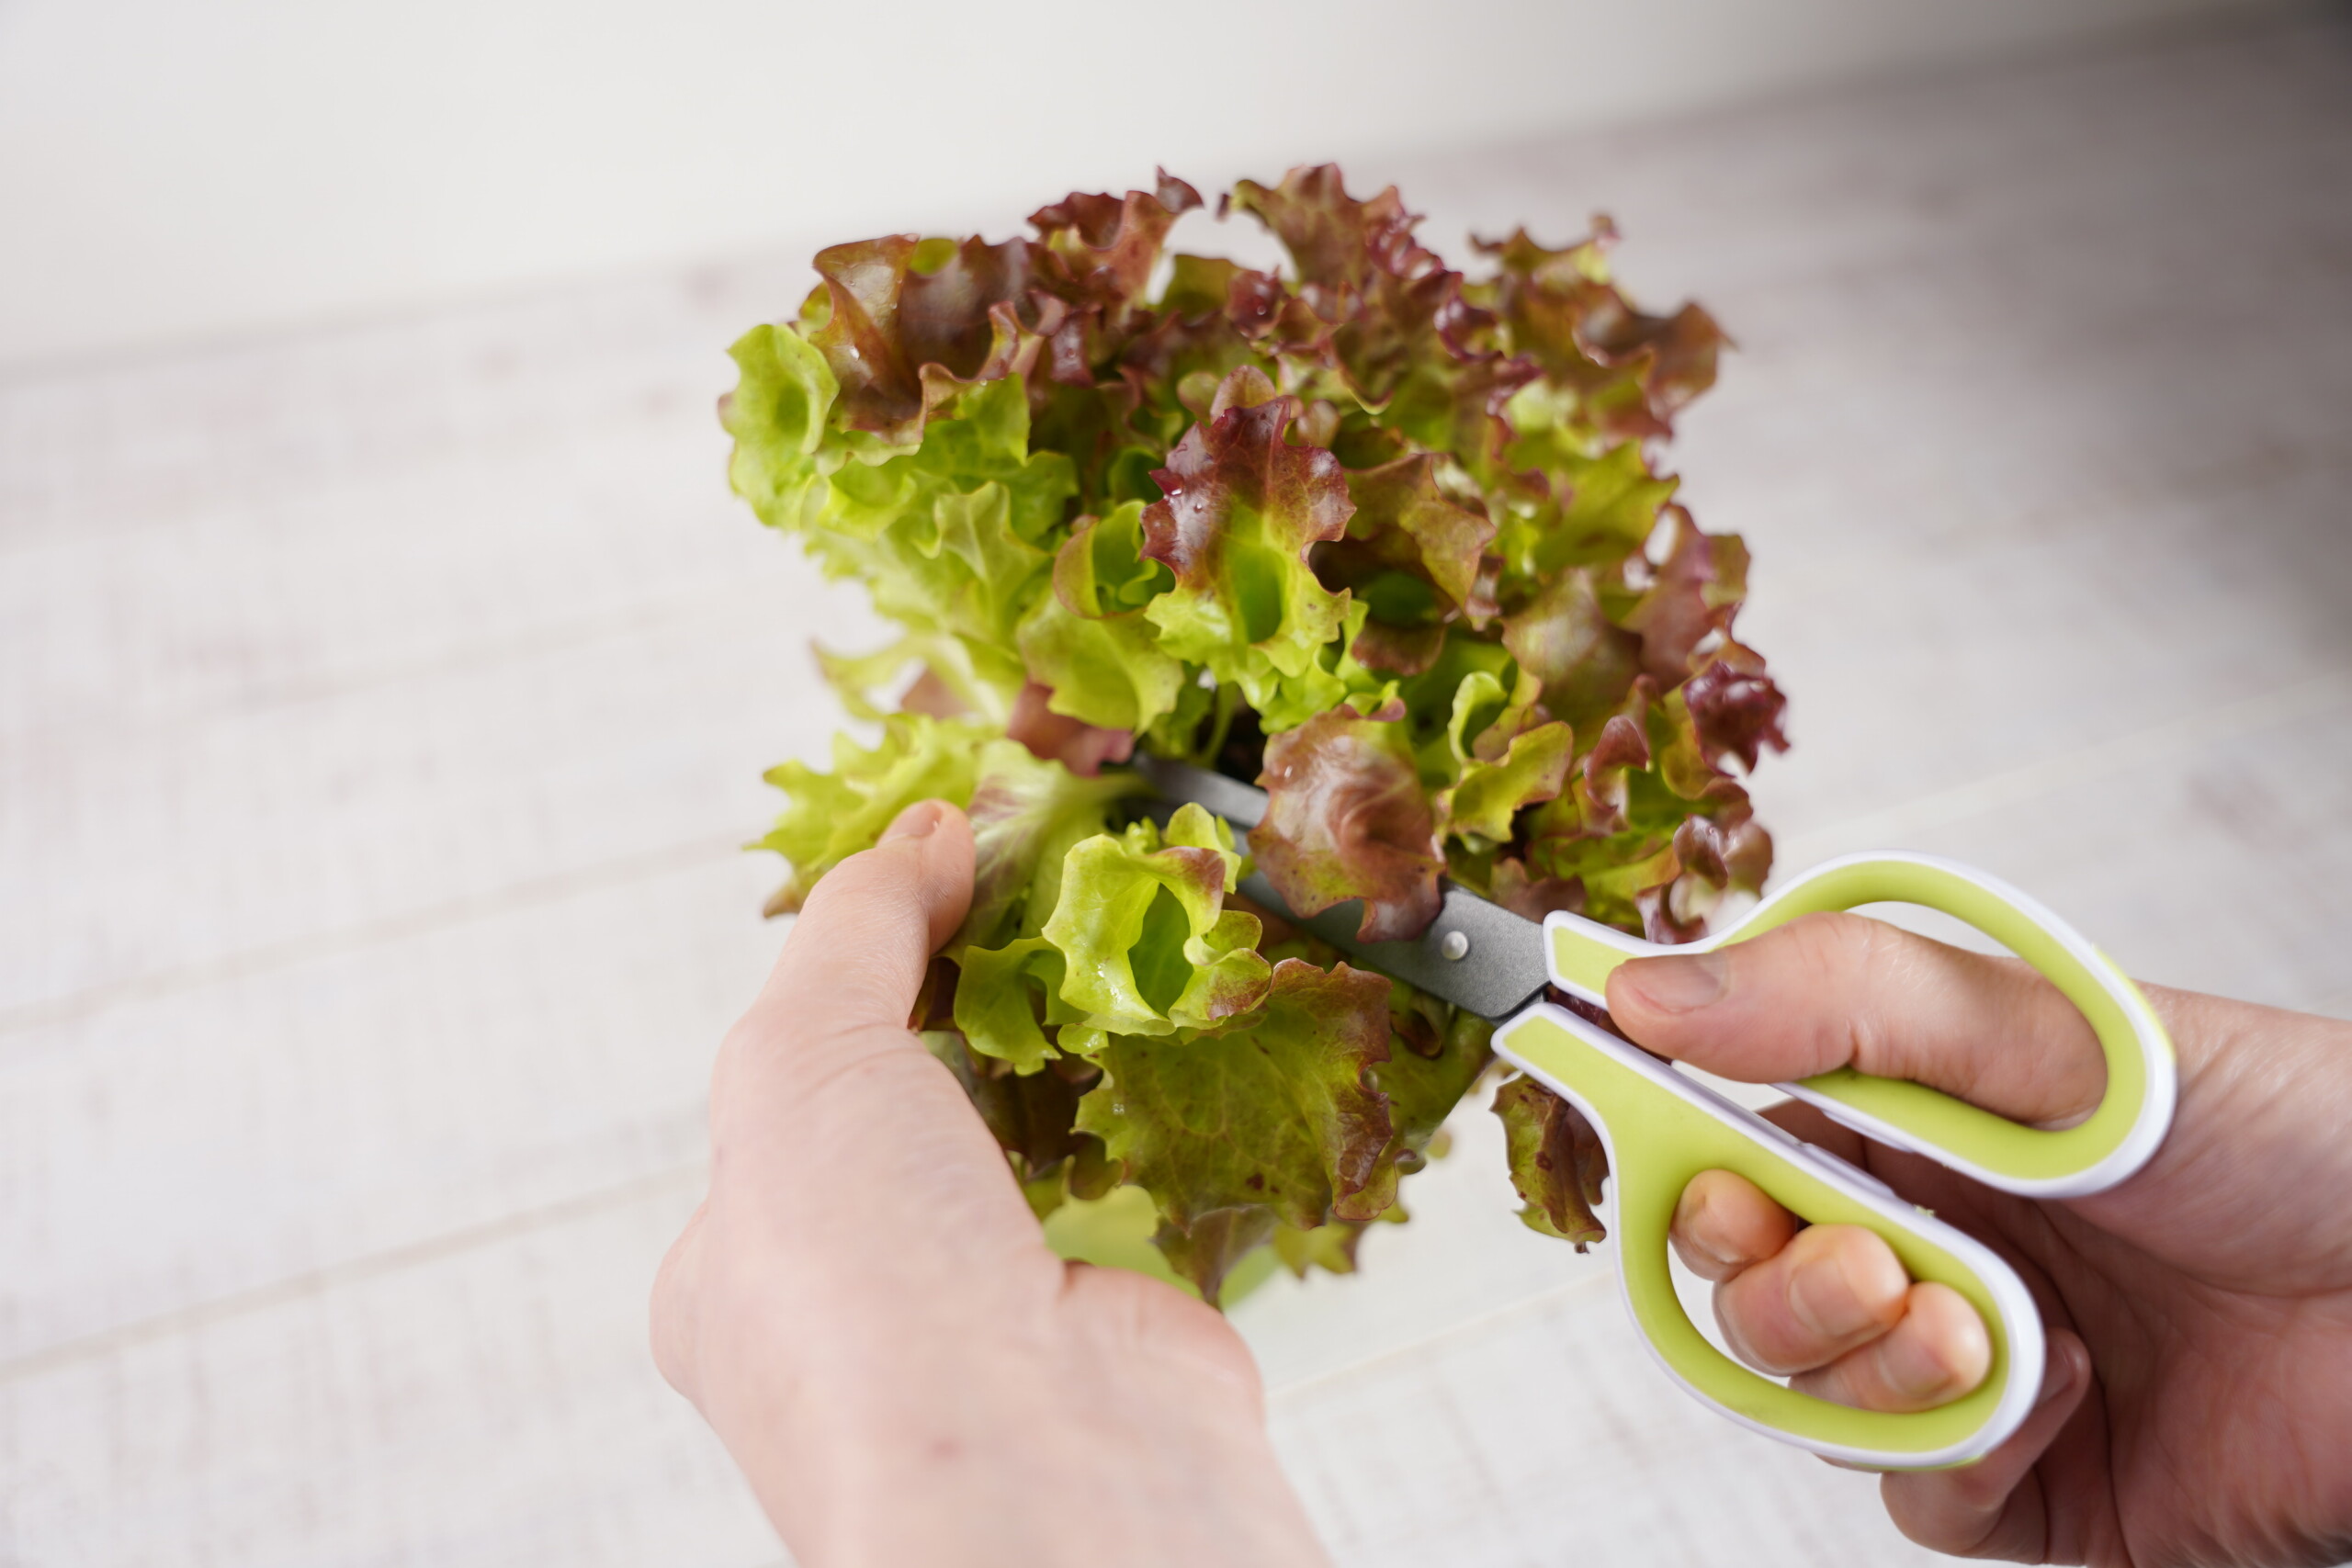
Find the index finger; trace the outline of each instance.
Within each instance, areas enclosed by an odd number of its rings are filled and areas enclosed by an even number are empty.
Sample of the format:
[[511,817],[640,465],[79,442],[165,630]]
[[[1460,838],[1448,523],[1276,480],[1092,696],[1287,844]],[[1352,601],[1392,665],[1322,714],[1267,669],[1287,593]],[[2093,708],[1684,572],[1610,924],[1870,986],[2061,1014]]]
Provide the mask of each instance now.
[[1761,935],[1705,953],[1632,959],[1611,974],[1606,996],[1612,1017],[1636,1042],[1654,1051],[1729,1078],[1759,1083],[1800,1079],[1840,1066],[1925,1084],[2014,1120],[2042,1124],[2080,1117],[2097,1107],[2106,1089],[2106,1063],[2092,1026],[2056,987],[2022,962],[1970,953],[1860,915],[1817,912]]

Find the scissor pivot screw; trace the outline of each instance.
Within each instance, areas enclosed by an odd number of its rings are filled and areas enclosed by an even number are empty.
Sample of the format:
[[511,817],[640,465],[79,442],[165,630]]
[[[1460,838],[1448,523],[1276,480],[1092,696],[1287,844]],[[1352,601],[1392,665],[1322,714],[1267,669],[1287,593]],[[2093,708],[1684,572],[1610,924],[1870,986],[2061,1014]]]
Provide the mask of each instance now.
[[1464,932],[1457,930],[1445,932],[1439,944],[1439,952],[1448,961],[1459,961],[1466,957],[1470,951],[1471,944],[1468,935]]

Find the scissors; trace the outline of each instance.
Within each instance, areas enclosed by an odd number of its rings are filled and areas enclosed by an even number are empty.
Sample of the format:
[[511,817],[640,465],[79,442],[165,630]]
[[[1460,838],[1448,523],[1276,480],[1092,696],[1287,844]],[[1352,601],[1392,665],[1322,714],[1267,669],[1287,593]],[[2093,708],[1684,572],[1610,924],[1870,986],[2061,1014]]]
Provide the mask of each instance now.
[[[1438,918],[1413,942],[1364,942],[1356,937],[1360,910],[1353,901],[1300,919],[1260,873],[1243,880],[1239,891],[1364,964],[1499,1024],[1492,1043],[1498,1056],[1577,1107],[1602,1138],[1610,1174],[1602,1218],[1619,1243],[1623,1298],[1654,1360],[1688,1393],[1750,1430],[1832,1459],[1876,1469],[1923,1470],[1971,1464],[2008,1438],[2030,1411],[2044,1372],[2045,1342],[2040,1317],[2021,1280],[1997,1255],[1833,1152],[1804,1141],[1600,1026],[1546,999],[1549,987],[1599,1007],[1610,972],[1633,956],[1709,951],[1759,935],[1806,913],[1902,902],[1952,915],[2008,948],[2056,986],[2092,1024],[2107,1063],[2103,1100],[2078,1124],[2057,1129],[2022,1126],[1920,1084],[1840,1069],[1776,1087],[1853,1130],[2008,1192],[2037,1198],[2077,1197],[2116,1186],[2142,1167],[2162,1142],[2173,1116],[2177,1078],[2171,1041],[2138,988],[2072,928],[2027,895],[1980,871],[1933,856],[1893,851],[1828,860],[1784,884],[1728,928],[1680,947],[1657,944],[1563,911],[1533,922],[1448,882]],[[1861,1411],[1799,1392],[1732,1360],[1694,1325],[1677,1295],[1668,1264],[1668,1228],[1685,1184],[1708,1168],[1736,1171],[1808,1223],[1860,1224],[1885,1239],[1915,1280],[1941,1281],[1972,1302],[1987,1326],[1994,1352],[1987,1379],[1968,1396],[1916,1414]],[[1195,803],[1246,830],[1266,812],[1264,792],[1204,770],[1139,755],[1136,765],[1166,803]]]

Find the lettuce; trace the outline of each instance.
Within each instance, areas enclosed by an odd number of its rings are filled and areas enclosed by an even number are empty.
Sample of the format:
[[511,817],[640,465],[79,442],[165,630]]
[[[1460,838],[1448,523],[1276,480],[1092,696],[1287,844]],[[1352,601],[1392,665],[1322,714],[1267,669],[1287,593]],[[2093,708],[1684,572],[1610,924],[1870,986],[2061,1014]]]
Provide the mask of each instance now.
[[1506,1126],[1506,1157],[1513,1183],[1524,1201],[1521,1222],[1540,1234],[1573,1242],[1580,1251],[1604,1235],[1592,1209],[1601,1199],[1606,1160],[1597,1134],[1575,1108],[1529,1078],[1520,1077],[1503,1085],[1495,1096],[1494,1109]]
[[[770,910],[787,910],[910,801],[937,795],[969,810],[978,850],[974,907],[927,983],[913,1025],[968,1090],[1042,1216],[1067,1203],[1124,1213],[1148,1199],[1161,1256],[1210,1299],[1261,1247],[1295,1268],[1351,1269],[1365,1225],[1403,1216],[1396,1197],[1488,1061],[1487,1024],[1362,970],[1237,896],[1252,860],[1299,912],[1361,899],[1367,938],[1418,935],[1449,876],[1530,916],[1566,908],[1668,942],[1697,935],[1720,904],[1759,888],[1772,855],[1740,779],[1784,739],[1784,702],[1761,657],[1733,635],[1750,565],[1741,540],[1699,528],[1658,457],[1682,410],[1713,383],[1724,335],[1702,308],[1645,314],[1611,280],[1607,220],[1574,244],[1480,241],[1478,276],[1446,267],[1393,188],[1360,201],[1329,165],[1237,186],[1219,206],[1267,227],[1290,258],[1280,275],[1164,247],[1200,194],[1163,174],[1149,191],[1070,196],[1031,215],[1032,238],[880,237],[820,252],[817,286],[789,319],[752,328],[733,347],[739,382],[721,403],[734,491],[833,575],[861,581],[899,634],[883,649],[818,656],[851,716],[880,727],[872,746],[839,739],[830,773],[791,762],[769,773],[789,805],[763,840],[790,867]],[[1497,1098],[1531,1225],[1579,1243],[1596,1237],[1600,1146],[1561,1102],[1522,1080]],[[1262,784],[1270,812],[1245,843],[1195,808],[1155,819],[1126,761],[1141,748]]]
[[1368,718],[1347,707],[1317,716],[1298,728],[1273,736],[1265,748],[1263,778],[1269,795],[1267,816],[1252,837],[1266,874],[1293,910],[1304,917],[1359,897],[1364,901],[1358,934],[1366,941],[1405,940],[1419,934],[1437,914],[1443,864],[1429,798],[1416,765],[1400,704],[1391,703]]

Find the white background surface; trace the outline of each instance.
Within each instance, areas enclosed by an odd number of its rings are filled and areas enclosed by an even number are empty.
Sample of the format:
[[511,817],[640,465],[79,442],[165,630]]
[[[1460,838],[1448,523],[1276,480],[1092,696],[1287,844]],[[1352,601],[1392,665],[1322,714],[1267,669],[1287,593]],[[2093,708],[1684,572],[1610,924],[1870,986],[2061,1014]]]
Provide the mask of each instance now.
[[2248,9],[2248,0],[1196,0],[1159,6],[1080,0],[0,0],[0,367],[444,299],[648,263],[691,261],[905,228],[1007,221],[1068,189],[1143,185],[1156,162],[1203,183],[1332,157],[1479,145],[1502,136],[1675,111],[1868,70],[1950,61],[2182,16]]
[[[797,299],[805,248],[0,382],[0,1563],[12,1568],[772,1568],[780,1549],[698,1419],[658,1382],[643,1348],[650,1274],[699,1190],[708,1059],[783,936],[755,916],[775,868],[737,850],[775,807],[758,773],[785,755],[820,756],[838,718],[806,643],[860,644],[872,623],[726,495],[712,408],[732,335]],[[1786,871],[1851,848],[1896,843],[1970,859],[2036,893],[2143,977],[2352,1016],[2352,37],[2340,23],[2260,27],[1826,93],[1684,120],[1366,164],[1430,209],[1433,242],[1526,220],[1556,235],[1611,207],[1639,298],[1703,297],[1742,345],[1675,447],[1698,516],[1747,536],[1757,560],[1743,628],[1792,692],[1794,748],[1756,780]],[[1622,1322],[1610,1270],[1516,1224],[1484,1111],[1471,1110],[1457,1154],[1407,1187],[1416,1221],[1370,1238],[1363,1275],[1273,1287],[1237,1314],[1266,1370],[1284,1461],[1339,1558],[1351,1565],[1875,1568],[1920,1561],[1879,1517],[1873,1487],[1713,1420],[1657,1379]]]

